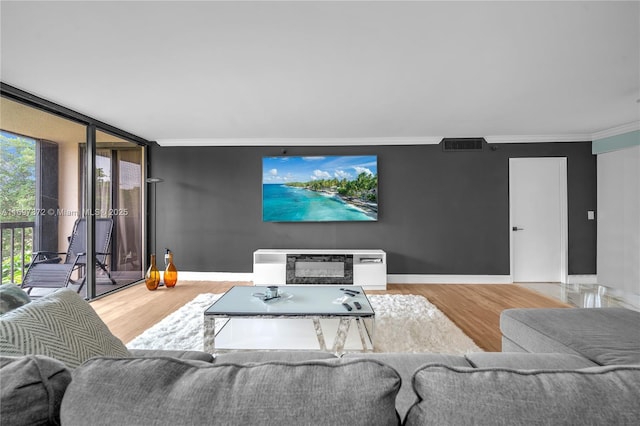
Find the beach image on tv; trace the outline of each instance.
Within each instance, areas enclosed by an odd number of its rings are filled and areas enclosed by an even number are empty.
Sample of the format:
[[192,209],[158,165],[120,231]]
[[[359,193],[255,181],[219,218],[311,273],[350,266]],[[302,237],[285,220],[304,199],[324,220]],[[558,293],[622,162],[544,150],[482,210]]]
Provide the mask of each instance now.
[[268,222],[376,221],[378,214],[378,185],[377,156],[283,156],[283,157],[263,157],[263,221]]

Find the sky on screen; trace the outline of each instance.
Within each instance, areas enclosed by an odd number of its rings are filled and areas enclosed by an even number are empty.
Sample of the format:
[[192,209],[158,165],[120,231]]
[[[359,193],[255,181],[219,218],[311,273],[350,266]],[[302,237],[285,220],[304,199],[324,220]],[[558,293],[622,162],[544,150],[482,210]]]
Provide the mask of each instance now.
[[353,180],[361,173],[377,175],[377,156],[321,156],[305,157],[291,156],[289,157],[263,157],[263,184],[294,182],[307,182],[319,179],[342,179]]

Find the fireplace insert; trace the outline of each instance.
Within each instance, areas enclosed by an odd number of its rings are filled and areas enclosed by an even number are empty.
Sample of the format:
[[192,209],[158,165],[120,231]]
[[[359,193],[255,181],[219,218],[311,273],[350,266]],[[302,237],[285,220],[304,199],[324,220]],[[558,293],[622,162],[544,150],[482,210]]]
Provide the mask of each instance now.
[[298,255],[287,255],[286,278],[286,284],[320,284],[353,285],[353,255],[300,254]]

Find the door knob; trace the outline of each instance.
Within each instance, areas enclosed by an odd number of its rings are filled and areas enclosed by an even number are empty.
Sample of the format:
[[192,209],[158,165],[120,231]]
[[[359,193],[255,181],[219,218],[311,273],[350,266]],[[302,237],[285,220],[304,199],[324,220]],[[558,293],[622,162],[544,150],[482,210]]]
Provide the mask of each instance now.
[[516,226],[514,226],[513,228],[512,226],[512,231],[519,231],[524,230],[524,228],[520,228]]

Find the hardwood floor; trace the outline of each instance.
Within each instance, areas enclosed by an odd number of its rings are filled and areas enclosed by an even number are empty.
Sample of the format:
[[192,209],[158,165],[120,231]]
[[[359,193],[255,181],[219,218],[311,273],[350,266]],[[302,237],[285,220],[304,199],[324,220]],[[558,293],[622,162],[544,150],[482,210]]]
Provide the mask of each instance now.
[[113,334],[126,343],[163,318],[179,308],[186,303],[202,293],[222,293],[235,285],[252,285],[247,282],[218,282],[196,281],[179,281],[175,288],[169,289],[162,286],[155,291],[149,291],[144,284],[139,284],[91,302],[92,306],[107,325]]
[[[499,315],[506,308],[536,308],[569,307],[569,305],[536,292],[516,285],[504,284],[483,284],[479,285],[461,284],[389,284],[386,291],[372,291],[366,293],[375,294],[412,294],[424,296],[434,304],[482,348],[487,351],[501,351],[501,336],[499,328]],[[173,290],[162,287],[155,291],[148,291],[143,283],[91,302],[93,307],[115,335],[127,343],[145,330],[201,293],[221,293],[236,285],[253,285],[249,282],[229,282],[181,281]]]
[[501,335],[499,327],[499,319],[501,311],[511,308],[537,308],[570,307],[566,304],[533,291],[516,285],[502,284],[480,284],[476,285],[466,284],[448,284],[438,285],[434,284],[422,285],[408,284],[406,285],[390,285],[385,293],[394,294],[418,294],[424,296],[435,305],[468,335],[479,346],[486,351],[501,351]]

